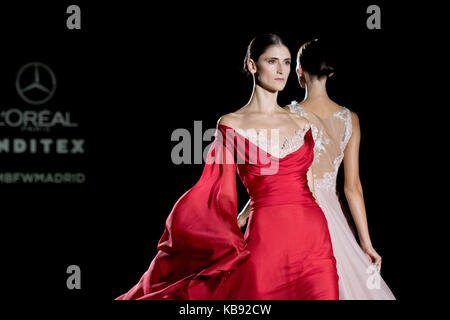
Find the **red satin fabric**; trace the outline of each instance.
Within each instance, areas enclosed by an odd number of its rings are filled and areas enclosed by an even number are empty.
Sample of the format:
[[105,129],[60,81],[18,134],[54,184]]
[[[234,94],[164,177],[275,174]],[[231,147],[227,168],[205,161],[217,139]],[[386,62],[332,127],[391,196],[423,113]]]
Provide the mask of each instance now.
[[[130,291],[116,298],[120,300],[139,299],[248,299],[338,299],[338,276],[326,219],[308,187],[306,173],[312,162],[314,143],[310,129],[305,135],[305,142],[301,148],[280,159],[266,153],[229,127],[218,124],[215,140],[210,148],[203,173],[199,181],[177,201],[167,220],[164,233],[158,244],[158,253],[141,279]],[[251,214],[245,235],[243,235],[237,224],[236,169],[250,196],[253,210]]]

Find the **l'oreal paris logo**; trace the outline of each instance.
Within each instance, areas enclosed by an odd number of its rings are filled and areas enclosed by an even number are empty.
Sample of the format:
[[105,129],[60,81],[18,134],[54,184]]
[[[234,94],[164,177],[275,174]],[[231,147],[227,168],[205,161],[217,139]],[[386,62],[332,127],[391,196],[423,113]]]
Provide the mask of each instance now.
[[0,111],[0,127],[20,127],[25,130],[26,129],[37,128],[50,128],[59,125],[63,127],[78,127],[78,124],[71,121],[69,112],[59,112],[61,111],[52,112],[49,110],[43,110],[39,111],[31,110],[20,110],[16,108],[5,110]]
[[[28,104],[36,106],[41,105],[47,102],[54,96],[56,88],[56,77],[53,71],[46,65],[40,62],[30,62],[21,67],[17,73],[15,85],[18,95]],[[16,128],[20,127],[24,131],[47,131],[51,128],[57,125],[64,127],[78,127],[78,124],[71,121],[69,112],[51,111],[46,109],[42,110],[21,110],[17,108],[12,108],[0,111],[0,127],[7,127]]]

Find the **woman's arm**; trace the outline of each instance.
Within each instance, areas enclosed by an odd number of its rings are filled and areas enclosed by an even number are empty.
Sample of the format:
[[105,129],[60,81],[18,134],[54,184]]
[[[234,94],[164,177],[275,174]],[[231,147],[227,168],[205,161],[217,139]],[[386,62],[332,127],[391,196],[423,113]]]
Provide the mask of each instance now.
[[249,200],[241,212],[238,216],[238,226],[242,228],[246,223],[249,216],[251,210],[250,203],[250,198]]
[[365,206],[363,192],[359,174],[359,151],[361,134],[359,120],[358,116],[352,112],[352,135],[346,147],[344,154],[344,174],[345,176],[344,191],[352,216],[356,226],[361,247],[371,261],[377,264],[378,268],[381,268],[381,258],[373,248],[369,234],[366,211]]
[[[233,128],[240,128],[240,124],[237,119],[233,113],[230,113],[223,116],[219,119],[219,124],[226,125]],[[241,228],[245,225],[249,216],[251,209],[250,205],[250,200],[249,200],[241,212],[239,213],[237,218],[238,222],[238,226]]]

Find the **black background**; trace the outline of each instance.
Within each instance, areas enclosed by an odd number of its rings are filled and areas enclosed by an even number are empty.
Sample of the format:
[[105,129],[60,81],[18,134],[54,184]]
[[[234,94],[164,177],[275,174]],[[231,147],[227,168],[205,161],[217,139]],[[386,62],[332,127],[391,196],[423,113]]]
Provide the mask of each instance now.
[[[61,301],[102,301],[108,303],[131,288],[146,270],[156,252],[156,245],[164,229],[165,220],[176,200],[199,179],[203,166],[199,164],[173,165],[170,152],[177,142],[171,141],[171,133],[178,128],[186,128],[193,134],[194,121],[202,121],[203,131],[214,127],[219,117],[244,105],[251,95],[251,82],[241,71],[247,45],[254,36],[266,32],[277,32],[289,46],[293,59],[301,43],[316,37],[328,37],[335,42],[338,70],[328,84],[329,97],[357,113],[361,124],[360,172],[364,190],[370,233],[374,247],[383,258],[382,276],[399,301],[417,297],[416,288],[424,283],[412,279],[414,261],[418,260],[411,245],[417,238],[411,224],[423,212],[417,196],[420,192],[411,178],[414,168],[410,160],[416,156],[414,148],[422,137],[416,123],[422,107],[414,83],[416,56],[417,24],[406,6],[395,7],[383,1],[336,4],[325,2],[310,4],[300,1],[255,2],[163,3],[144,5],[138,2],[109,3],[78,1],[21,3],[2,9],[2,82],[1,107],[24,104],[14,89],[15,74],[20,66],[31,61],[40,61],[50,66],[58,77],[58,88],[47,108],[72,110],[81,126],[77,133],[86,139],[86,154],[78,157],[19,157],[0,155],[2,171],[35,168],[41,169],[70,168],[87,172],[87,182],[80,185],[0,185],[3,222],[4,261],[2,265],[6,282],[14,294]],[[302,101],[304,92],[298,85],[293,68],[285,90],[279,94],[279,105],[286,105],[292,100]],[[82,273],[82,290],[68,290],[66,286],[66,267],[72,264],[79,265]],[[66,9],[72,3],[81,7],[81,30],[68,30]],[[372,3],[381,7],[381,30],[368,30],[366,9]],[[238,196],[241,206],[246,202],[245,190],[240,187]]]

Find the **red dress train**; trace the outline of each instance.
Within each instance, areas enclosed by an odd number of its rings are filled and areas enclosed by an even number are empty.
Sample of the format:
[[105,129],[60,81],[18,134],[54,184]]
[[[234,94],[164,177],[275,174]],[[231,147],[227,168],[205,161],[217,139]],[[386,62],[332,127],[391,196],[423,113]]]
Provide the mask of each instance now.
[[[282,158],[278,158],[264,151],[228,126],[218,125],[215,139],[210,148],[202,175],[199,181],[177,201],[166,222],[165,230],[158,244],[158,251],[149,268],[134,287],[116,300],[182,299],[200,300],[219,299],[294,299],[298,300],[321,299],[338,299],[338,276],[326,219],[308,187],[306,173],[313,160],[314,143],[310,128],[304,135],[304,143],[300,148]],[[237,224],[236,171],[250,195],[252,210],[244,236]]]

